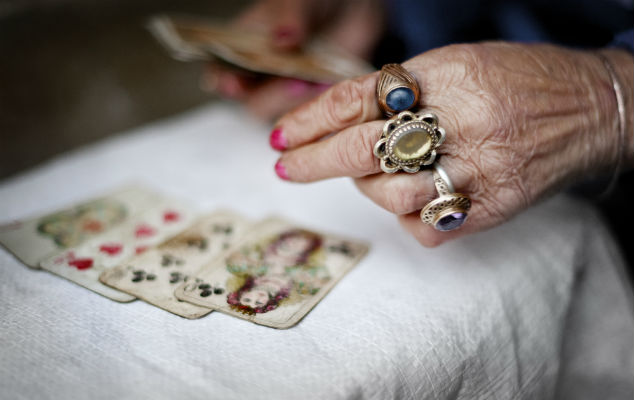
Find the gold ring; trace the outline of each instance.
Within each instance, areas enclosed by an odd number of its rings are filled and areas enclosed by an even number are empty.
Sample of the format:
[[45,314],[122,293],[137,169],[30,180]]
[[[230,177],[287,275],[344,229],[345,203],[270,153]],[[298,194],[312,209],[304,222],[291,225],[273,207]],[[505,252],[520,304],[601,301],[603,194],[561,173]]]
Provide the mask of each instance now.
[[387,64],[382,67],[376,88],[376,93],[378,102],[381,109],[387,116],[391,116],[400,112],[408,110],[414,107],[418,102],[420,95],[420,90],[413,75],[406,70],[399,64]]
[[452,183],[445,171],[440,165],[435,164],[433,167],[433,173],[434,183],[439,197],[429,202],[420,212],[420,216],[423,223],[433,226],[436,230],[443,231],[450,231],[458,228],[463,225],[467,218],[471,205],[471,200],[467,195],[456,193]]
[[402,170],[409,173],[418,172],[422,166],[431,165],[436,157],[436,149],[445,141],[445,131],[438,126],[438,117],[431,113],[415,114],[408,111],[403,111],[386,122],[381,136],[374,147],[374,155],[381,160],[381,169],[387,173],[393,173]]

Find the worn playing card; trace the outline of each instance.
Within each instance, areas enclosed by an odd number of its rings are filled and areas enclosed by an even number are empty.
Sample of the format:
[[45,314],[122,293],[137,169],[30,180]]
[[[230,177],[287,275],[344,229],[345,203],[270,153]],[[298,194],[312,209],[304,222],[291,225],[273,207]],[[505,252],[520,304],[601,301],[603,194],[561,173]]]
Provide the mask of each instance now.
[[0,243],[18,258],[27,265],[34,268],[38,268],[41,261],[70,247],[76,247],[90,238],[101,234],[126,221],[161,198],[159,194],[146,188],[135,186],[130,186],[118,190],[108,195],[72,206],[66,209],[43,216],[11,222],[0,226]]
[[326,294],[368,251],[368,246],[360,241],[343,238],[335,235],[312,232],[278,218],[270,218],[254,226],[248,234],[224,254],[205,266],[196,274],[197,280],[185,282],[176,289],[175,297],[200,306],[207,307],[263,325],[283,329],[291,327],[304,317]]
[[189,17],[175,17],[164,15],[158,15],[149,20],[148,27],[153,34],[176,59],[187,61],[219,59],[226,63],[249,71],[322,83],[333,83],[368,73],[374,69],[364,61],[333,45],[317,39],[308,43],[300,50],[291,52],[287,51],[279,51],[272,47],[267,37],[260,32],[248,31],[222,23]]
[[208,60],[211,56],[204,50],[195,44],[186,42],[178,33],[172,21],[171,17],[164,15],[158,15],[152,17],[148,20],[147,27],[159,43],[161,43],[174,59],[181,61],[193,61]]
[[173,313],[191,319],[199,318],[209,313],[211,309],[198,306],[176,299],[173,294],[176,287],[183,282],[189,282],[193,274],[224,251],[243,235],[250,222],[238,214],[227,211],[218,211],[200,218],[186,230],[156,247],[148,250],[111,269],[104,271],[99,278],[102,283],[142,299],[149,303]]
[[194,217],[191,207],[179,201],[166,198],[129,220],[104,234],[89,240],[77,247],[70,248],[59,254],[44,260],[41,264],[42,268],[70,280],[95,292],[117,301],[124,302],[134,300],[134,296],[118,291],[99,282],[99,275],[105,270],[123,262],[135,254],[139,254],[162,242],[167,238],[176,234],[188,226]]

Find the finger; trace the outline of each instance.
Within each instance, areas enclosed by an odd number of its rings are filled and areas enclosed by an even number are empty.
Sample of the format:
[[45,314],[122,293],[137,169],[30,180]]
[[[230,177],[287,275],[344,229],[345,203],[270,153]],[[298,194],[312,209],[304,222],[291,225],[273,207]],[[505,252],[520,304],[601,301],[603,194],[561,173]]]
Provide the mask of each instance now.
[[382,116],[375,97],[375,89],[378,72],[354,79],[341,82],[332,87],[320,96],[285,115],[277,122],[275,130],[284,138],[289,148],[295,148],[351,126],[378,119]]
[[252,75],[235,69],[226,68],[214,63],[211,63],[206,65],[201,81],[201,88],[212,93],[217,93],[224,97],[232,99],[241,100],[247,97],[256,84],[255,79]]
[[283,153],[277,163],[275,168],[279,176],[284,179],[299,182],[310,182],[328,178],[345,176],[360,177],[376,173],[380,171],[379,159],[374,156],[373,149],[374,145],[381,135],[382,129],[385,121],[373,121],[348,128],[324,140],[309,144]]
[[401,173],[389,174],[382,173],[355,179],[355,184],[360,191],[378,205],[388,211],[398,215],[411,213],[420,210],[426,204],[437,196],[433,181],[431,170],[425,170],[418,173],[412,174]]
[[257,2],[240,15],[234,22],[234,25],[253,31],[257,31],[270,37],[270,43],[275,49],[282,50],[294,50],[300,47],[308,36],[311,29],[311,15],[309,7],[311,3],[307,1],[285,0],[268,0]]
[[[421,210],[428,202],[439,196],[434,183],[432,169],[425,168],[417,173],[412,174],[406,173],[381,173],[355,179],[355,184],[360,191],[378,205],[387,210],[398,215],[406,214]],[[442,161],[437,163],[447,172],[456,191],[462,193],[471,193],[472,188],[477,186],[472,185],[473,175],[469,169],[461,168],[459,159],[448,156],[443,156]]]
[[[270,78],[257,87],[245,100],[245,104],[249,111],[261,119],[269,121],[279,116],[283,113],[315,97],[325,89],[321,86],[304,81],[295,79],[275,78]],[[271,146],[276,149],[280,150],[284,150],[284,143],[272,137]]]
[[217,75],[215,69],[215,65],[211,63],[205,64],[199,81],[199,85],[200,89],[206,92],[213,93],[217,92],[217,86],[218,82]]
[[310,26],[309,14],[308,6],[309,2],[305,1],[287,0],[277,0],[273,9],[275,17],[271,38],[271,44],[276,48],[280,50],[297,50],[305,41],[309,34]]

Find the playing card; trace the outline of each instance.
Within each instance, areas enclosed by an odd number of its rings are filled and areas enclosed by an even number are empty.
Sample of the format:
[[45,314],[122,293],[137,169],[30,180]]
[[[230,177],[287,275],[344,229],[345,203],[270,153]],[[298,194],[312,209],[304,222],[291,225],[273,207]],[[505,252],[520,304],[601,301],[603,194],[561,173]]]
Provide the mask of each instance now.
[[156,247],[148,250],[101,274],[100,282],[144,300],[149,303],[173,313],[191,319],[199,318],[209,313],[211,309],[198,306],[176,299],[173,294],[176,287],[183,282],[190,282],[193,274],[233,244],[247,229],[249,221],[233,212],[219,211],[200,218],[186,230]]
[[253,226],[248,234],[224,254],[202,268],[196,275],[198,280],[185,282],[176,289],[175,297],[200,306],[207,307],[263,325],[283,329],[291,327],[304,317],[326,294],[368,251],[368,246],[361,242],[333,235],[312,232],[275,217]]
[[161,198],[159,194],[143,187],[129,186],[118,190],[108,195],[72,206],[66,209],[43,216],[11,222],[0,226],[0,243],[18,258],[27,265],[38,269],[40,261],[62,251],[67,248],[76,247],[90,238],[101,234],[126,221]]
[[277,50],[272,47],[267,37],[260,32],[248,31],[222,23],[188,17],[174,17],[160,15],[149,19],[148,27],[158,41],[162,43],[174,58],[185,61],[218,59],[226,63],[249,71],[322,83],[333,83],[372,72],[373,68],[364,61],[333,45],[318,39],[312,40],[300,50],[291,52]]
[[210,55],[193,43],[187,43],[184,39],[180,37],[170,17],[162,15],[158,15],[149,19],[147,27],[153,35],[157,41],[159,41],[172,57],[180,61],[189,61],[208,60]]
[[120,264],[135,254],[139,254],[162,242],[167,238],[176,234],[188,226],[194,217],[191,207],[173,199],[165,199],[121,225],[99,236],[85,242],[80,246],[67,249],[62,253],[49,258],[41,263],[41,267],[91,290],[114,300],[124,302],[134,300],[134,296],[119,291],[102,284],[98,279],[100,274],[105,270]]

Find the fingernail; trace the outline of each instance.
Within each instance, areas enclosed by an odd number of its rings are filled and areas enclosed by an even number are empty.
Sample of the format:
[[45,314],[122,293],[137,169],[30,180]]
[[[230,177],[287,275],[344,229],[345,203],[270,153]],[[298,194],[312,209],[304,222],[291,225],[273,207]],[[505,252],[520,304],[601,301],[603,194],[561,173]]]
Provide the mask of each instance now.
[[302,80],[293,79],[288,82],[287,90],[290,95],[294,97],[301,97],[309,90],[311,85],[307,82]]
[[275,171],[278,176],[282,179],[285,180],[289,180],[289,177],[287,173],[286,169],[282,163],[279,159],[275,165]]
[[295,36],[296,34],[296,30],[290,27],[278,27],[274,32],[274,38],[277,40],[287,40]]
[[269,139],[270,145],[273,149],[279,150],[281,151],[285,150],[288,146],[288,142],[283,133],[281,128],[277,128],[272,131]]

